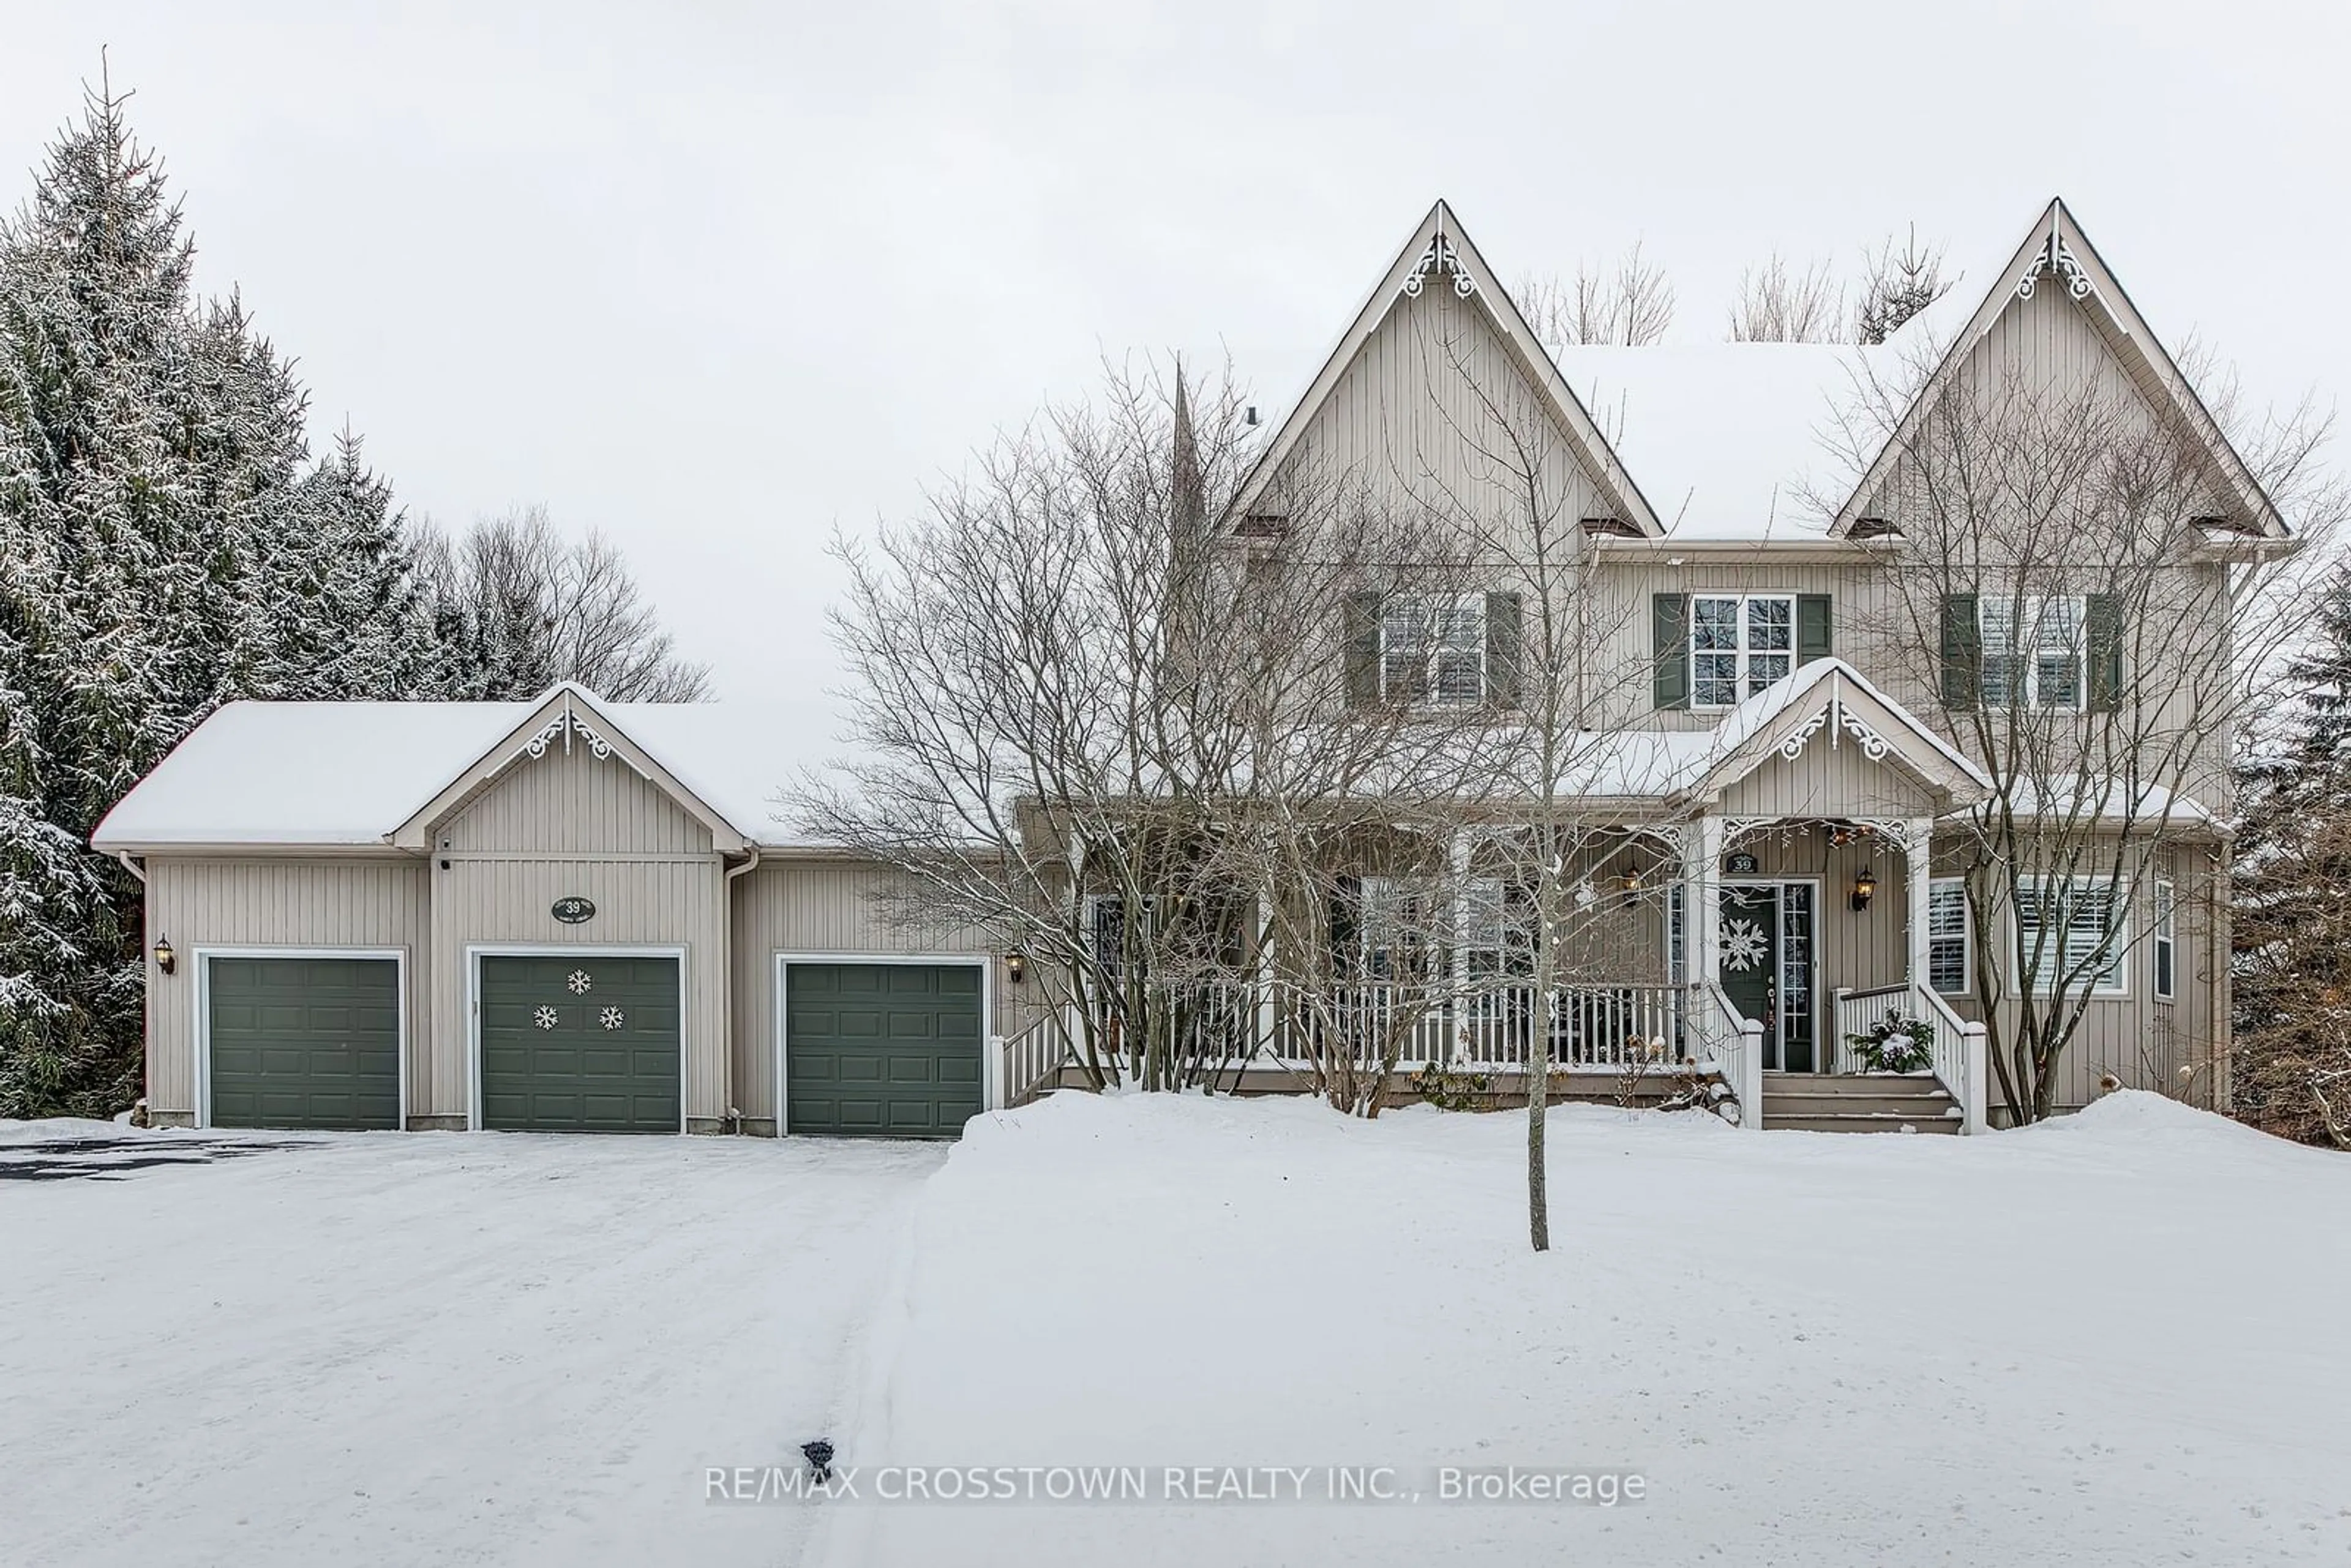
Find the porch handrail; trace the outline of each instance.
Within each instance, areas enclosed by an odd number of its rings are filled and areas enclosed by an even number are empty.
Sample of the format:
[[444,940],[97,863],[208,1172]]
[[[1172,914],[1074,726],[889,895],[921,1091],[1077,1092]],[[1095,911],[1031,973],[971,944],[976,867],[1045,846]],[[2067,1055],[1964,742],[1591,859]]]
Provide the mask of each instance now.
[[1056,1077],[1073,1054],[1071,1043],[1056,1009],[1042,1015],[1029,1026],[1008,1038],[999,1037],[1000,1070],[1006,1108],[1018,1107],[1038,1098],[1048,1080]]
[[1743,1130],[1763,1129],[1763,1068],[1762,1023],[1741,1015],[1717,981],[1698,981],[1691,987],[1697,1000],[1692,1009],[1694,1031],[1706,1059],[1711,1061],[1734,1092],[1740,1107],[1739,1126]]
[[1934,1025],[1934,1041],[1930,1049],[1930,1064],[1938,1081],[1961,1109],[1961,1132],[1970,1135],[1985,1130],[1986,1059],[1985,1027],[1979,1022],[1960,1019],[1939,994],[1930,987],[1913,985],[1912,989],[1920,1005],[1919,1012]]
[[[1960,1019],[1940,994],[1928,986],[1907,982],[1862,990],[1839,990],[1835,998],[1835,1037],[1832,1071],[1843,1074],[1860,1071],[1849,1036],[1864,1033],[1887,1011],[1898,1011],[1929,1025],[1929,1070],[1960,1111],[1961,1133],[1973,1134],[1985,1129],[1985,1079],[1987,1068],[1984,1025]],[[1901,1004],[1896,1007],[1885,1006],[1890,999]]]

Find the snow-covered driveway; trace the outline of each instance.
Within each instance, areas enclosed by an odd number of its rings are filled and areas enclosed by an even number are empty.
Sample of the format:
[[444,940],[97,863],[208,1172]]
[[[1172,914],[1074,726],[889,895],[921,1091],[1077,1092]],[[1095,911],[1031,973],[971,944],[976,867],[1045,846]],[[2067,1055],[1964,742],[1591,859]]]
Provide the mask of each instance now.
[[[810,1510],[706,1503],[705,1467],[798,1462],[798,1444],[828,1432],[908,1197],[945,1155],[940,1146],[890,1143],[361,1134],[105,1179],[0,1180],[0,1556],[10,1564],[759,1563],[796,1562]],[[134,1140],[168,1148],[176,1134]]]

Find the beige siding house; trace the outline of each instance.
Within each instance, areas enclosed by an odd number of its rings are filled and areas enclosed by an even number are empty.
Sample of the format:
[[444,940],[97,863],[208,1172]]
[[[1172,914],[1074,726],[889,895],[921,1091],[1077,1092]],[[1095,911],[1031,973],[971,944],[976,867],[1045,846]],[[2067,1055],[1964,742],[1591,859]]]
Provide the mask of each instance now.
[[[1987,1127],[2001,1098],[1992,1046],[2064,981],[2020,970],[2020,935],[2046,937],[2047,970],[2094,979],[2049,1103],[2082,1105],[2107,1081],[2226,1097],[2228,725],[2158,606],[2227,635],[2231,573],[2294,548],[2289,530],[2061,203],[1882,345],[1567,346],[1542,342],[1443,203],[1407,238],[1266,446],[1218,536],[1238,557],[1279,549],[1298,497],[1336,479],[1373,504],[1457,517],[1486,580],[1447,612],[1448,635],[1475,643],[1469,679],[1394,689],[1393,601],[1366,607],[1349,700],[1509,710],[1524,698],[1479,672],[1522,667],[1523,595],[1556,590],[1513,574],[1534,528],[1565,517],[1581,637],[1567,680],[1590,757],[1573,782],[1582,810],[1618,837],[1573,857],[1589,905],[1615,914],[1554,1004],[1529,1000],[1505,961],[1489,990],[1430,1010],[1397,1066],[1522,1073],[1534,1018],[1551,1018],[1550,1056],[1588,1093],[1649,1057],[1728,1083],[1744,1125]],[[799,760],[726,707],[620,705],[566,685],[528,705],[233,705],[213,716],[114,810],[94,839],[147,882],[149,1113],[175,1124],[936,1134],[1056,1082],[1074,1035],[981,934],[914,930],[885,872],[798,837],[772,803]],[[1986,434],[2004,424],[2166,456],[2125,508],[2137,531],[2109,545],[2080,517],[2022,530],[1953,506],[1949,472],[2026,461]],[[1257,996],[1220,1014],[1242,1024],[1235,1084],[1282,1088],[1318,1044]],[[1899,1083],[1860,1071],[1849,1038],[1892,1012],[1929,1045],[1928,1066]],[[2001,903],[2001,859],[2064,842],[2064,871]],[[1331,942],[1377,948],[1369,901],[1332,915]],[[1423,961],[1466,975],[1465,941]]]

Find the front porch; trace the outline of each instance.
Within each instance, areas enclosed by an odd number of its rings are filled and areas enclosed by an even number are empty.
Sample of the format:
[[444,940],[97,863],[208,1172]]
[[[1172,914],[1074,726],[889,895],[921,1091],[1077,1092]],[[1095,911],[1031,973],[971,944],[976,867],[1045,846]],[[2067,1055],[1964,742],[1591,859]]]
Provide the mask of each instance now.
[[[1813,1124],[1809,1097],[1855,1092],[1836,1081],[1865,1075],[1849,1039],[1888,1019],[1924,1051],[1917,1079],[1940,1100],[1929,1119],[1983,1126],[1982,1035],[1938,991],[1967,987],[1966,919],[1952,883],[1938,898],[1933,863],[1936,821],[1980,798],[1983,780],[1972,765],[1849,668],[1831,658],[1805,667],[1724,714],[1713,729],[1646,733],[1596,760],[1579,788],[1587,813],[1545,835],[1504,821],[1461,828],[1331,875],[1325,908],[1259,913],[1222,974],[1161,987],[1141,1009],[1144,1040],[1045,1019],[1007,1046],[1004,1082],[1015,1096],[1057,1071],[1056,1030],[1177,1078],[1239,1093],[1372,1082],[1374,1095],[1412,1095],[1416,1080],[1464,1080],[1487,1095],[1523,1095],[1525,1075],[1541,1060],[1570,1098],[1640,1099],[1667,1081],[1714,1080],[1728,1087],[1743,1127]],[[1870,1104],[1832,1113],[1919,1119],[1919,1106]],[[1537,940],[1548,943],[1549,994],[1532,982]],[[1876,1101],[1906,1099],[1905,1086],[1869,1073]],[[1123,967],[1103,962],[1099,986],[1127,987]]]

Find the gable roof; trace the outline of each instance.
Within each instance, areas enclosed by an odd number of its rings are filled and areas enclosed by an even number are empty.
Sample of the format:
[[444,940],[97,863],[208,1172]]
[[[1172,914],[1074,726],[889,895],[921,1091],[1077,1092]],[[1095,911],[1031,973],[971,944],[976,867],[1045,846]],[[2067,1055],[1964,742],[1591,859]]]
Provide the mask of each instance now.
[[[498,773],[560,712],[576,716],[611,747],[616,761],[638,769],[712,829],[718,846],[820,847],[778,820],[775,795],[830,755],[829,736],[808,726],[804,713],[737,702],[701,704],[604,703],[581,688],[559,686],[533,702],[241,702],[225,705],[203,722],[108,814],[91,838],[105,852],[245,845],[283,852],[305,847],[390,850],[402,827],[446,813],[434,803]],[[587,743],[568,726],[548,744]]]
[[613,756],[653,785],[711,831],[721,852],[740,852],[752,836],[726,818],[648,752],[642,748],[582,685],[566,681],[554,687],[514,727],[471,759],[430,799],[420,805],[388,835],[396,848],[428,849],[433,830],[527,759],[536,760],[559,742],[568,752],[576,740],[601,760]]
[[[1991,275],[1976,309],[1940,349],[1940,359],[1829,527],[1831,536],[1844,536],[1886,476],[1932,403],[2008,308],[2044,288],[2059,289],[2076,304],[2151,407],[2171,415],[2210,457],[2221,491],[2234,498],[2246,521],[2269,538],[2286,538],[2289,530],[2276,507],[2061,199],[2053,198],[2004,266]],[[1918,344],[1934,325],[1913,319],[1895,340]],[[1936,319],[1949,319],[1947,311],[1934,310]]]
[[1426,287],[1447,287],[1483,305],[1489,323],[1518,358],[1529,380],[1571,444],[1575,458],[1627,522],[1649,538],[1665,532],[1655,511],[1450,208],[1439,198],[1384,272],[1263,452],[1231,507],[1228,527],[1241,524],[1280,471],[1361,350],[1401,300],[1417,298]]
[[1851,741],[1871,760],[1895,767],[1937,797],[1941,810],[1976,802],[1989,794],[1993,781],[1985,771],[1841,658],[1813,660],[1726,712],[1713,732],[1710,757],[1675,792],[1685,800],[1715,796],[1776,758],[1792,761],[1819,736],[1834,746]]

